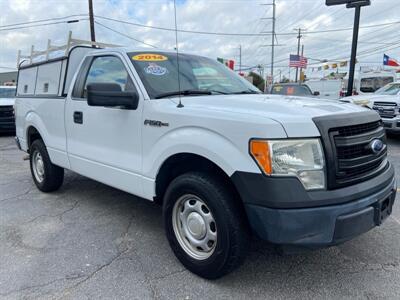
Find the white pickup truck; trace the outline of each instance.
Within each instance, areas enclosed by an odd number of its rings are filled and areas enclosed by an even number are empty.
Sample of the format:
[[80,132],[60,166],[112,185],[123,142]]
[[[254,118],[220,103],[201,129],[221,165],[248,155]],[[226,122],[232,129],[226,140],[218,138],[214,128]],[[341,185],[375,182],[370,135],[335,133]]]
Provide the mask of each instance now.
[[66,56],[37,63],[24,63],[20,65],[15,109],[17,130],[16,141],[20,148],[29,153],[32,178],[42,192],[53,192],[63,184],[64,168],[162,205],[166,235],[177,258],[191,271],[205,278],[218,278],[231,271],[242,262],[249,247],[248,240],[251,233],[276,244],[312,248],[330,246],[346,241],[379,225],[391,213],[396,191],[393,166],[387,160],[386,138],[380,117],[376,112],[350,104],[304,98],[261,94],[257,89],[220,63],[204,57],[165,51],[142,51],[119,48],[97,49],[77,46],[72,48]]
[[400,131],[400,82],[393,82],[386,85],[378,90],[374,93],[370,95],[355,96],[342,98],[341,101],[351,103],[358,105],[367,107],[374,110],[378,112],[383,122],[384,127],[388,132],[399,133]]

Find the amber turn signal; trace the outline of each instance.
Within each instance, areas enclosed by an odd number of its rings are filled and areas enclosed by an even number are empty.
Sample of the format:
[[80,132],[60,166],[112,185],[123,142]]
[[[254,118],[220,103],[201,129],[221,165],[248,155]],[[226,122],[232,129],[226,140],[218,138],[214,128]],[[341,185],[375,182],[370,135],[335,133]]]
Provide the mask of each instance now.
[[272,165],[270,151],[269,146],[267,141],[263,140],[251,140],[250,143],[250,152],[252,156],[255,160],[259,166],[265,173],[269,175],[272,174]]

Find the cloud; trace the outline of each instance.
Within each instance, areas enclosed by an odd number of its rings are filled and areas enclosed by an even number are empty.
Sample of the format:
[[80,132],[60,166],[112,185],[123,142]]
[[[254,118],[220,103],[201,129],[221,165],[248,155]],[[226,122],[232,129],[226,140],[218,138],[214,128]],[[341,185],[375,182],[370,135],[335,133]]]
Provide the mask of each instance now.
[[[187,30],[240,33],[258,33],[271,31],[271,20],[261,18],[271,17],[271,6],[262,5],[271,1],[251,0],[187,0],[178,2],[178,27]],[[293,32],[293,35],[277,35],[278,41],[282,46],[276,48],[276,67],[286,72],[289,54],[297,51],[297,41],[294,29],[300,26],[310,31],[351,27],[353,22],[353,11],[343,7],[326,7],[323,1],[277,0],[277,33]],[[179,33],[180,50],[208,56],[215,58],[219,56],[239,60],[239,45],[242,45],[242,64],[247,66],[270,65],[270,47],[262,47],[271,43],[271,36],[257,37],[219,36]],[[28,52],[33,43],[37,49],[45,49],[48,38],[57,43],[64,43],[71,29],[75,38],[90,39],[88,20],[71,24],[60,24],[9,31],[0,31],[0,66],[14,67],[17,49]],[[173,2],[169,0],[148,0],[144,1],[120,0],[94,0],[95,15],[155,26],[173,28],[174,24]],[[79,14],[87,14],[87,0],[42,1],[32,0],[1,0],[0,5],[1,16],[0,26],[8,24]],[[305,54],[311,57],[324,59],[345,58],[350,56],[351,31],[322,34],[304,34]],[[97,18],[98,22],[137,39],[162,48],[173,49],[175,45],[175,37],[173,32],[143,28]],[[398,12],[400,8],[400,1],[384,0],[377,0],[362,10],[362,25],[398,21]],[[361,53],[380,46],[367,43],[371,41],[393,42],[400,40],[399,32],[400,24],[381,28],[361,29],[359,49]],[[96,36],[99,41],[125,45],[131,47],[142,47],[143,45],[96,24]],[[380,63],[383,52],[400,58],[400,48],[387,51],[389,45],[382,45],[382,49],[360,57],[360,61]]]

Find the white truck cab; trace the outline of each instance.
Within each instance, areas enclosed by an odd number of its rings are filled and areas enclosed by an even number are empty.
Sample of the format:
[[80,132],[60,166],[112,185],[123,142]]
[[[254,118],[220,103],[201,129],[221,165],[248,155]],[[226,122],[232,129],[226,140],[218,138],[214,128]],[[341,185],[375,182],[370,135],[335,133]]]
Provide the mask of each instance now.
[[64,168],[162,205],[166,235],[177,258],[191,271],[205,278],[218,278],[231,271],[244,260],[250,233],[277,244],[313,248],[334,245],[348,240],[381,224],[391,212],[396,192],[393,166],[387,160],[386,136],[380,118],[376,112],[346,103],[264,94],[220,63],[204,57],[167,51],[116,48],[104,49],[73,47],[66,56],[44,62],[20,64],[16,104],[17,142],[21,149],[29,153],[32,176],[37,187],[44,192],[54,191],[62,185]]

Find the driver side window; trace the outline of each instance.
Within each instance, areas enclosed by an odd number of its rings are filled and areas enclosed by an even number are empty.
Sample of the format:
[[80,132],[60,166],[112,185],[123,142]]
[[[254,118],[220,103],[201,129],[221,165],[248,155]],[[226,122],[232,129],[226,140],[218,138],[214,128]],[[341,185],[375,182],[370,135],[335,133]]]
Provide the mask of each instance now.
[[124,65],[120,59],[114,56],[103,56],[94,58],[89,69],[85,82],[83,93],[85,99],[87,95],[87,85],[93,83],[115,83],[121,86],[121,91],[136,91],[136,89],[131,78],[128,73]]

